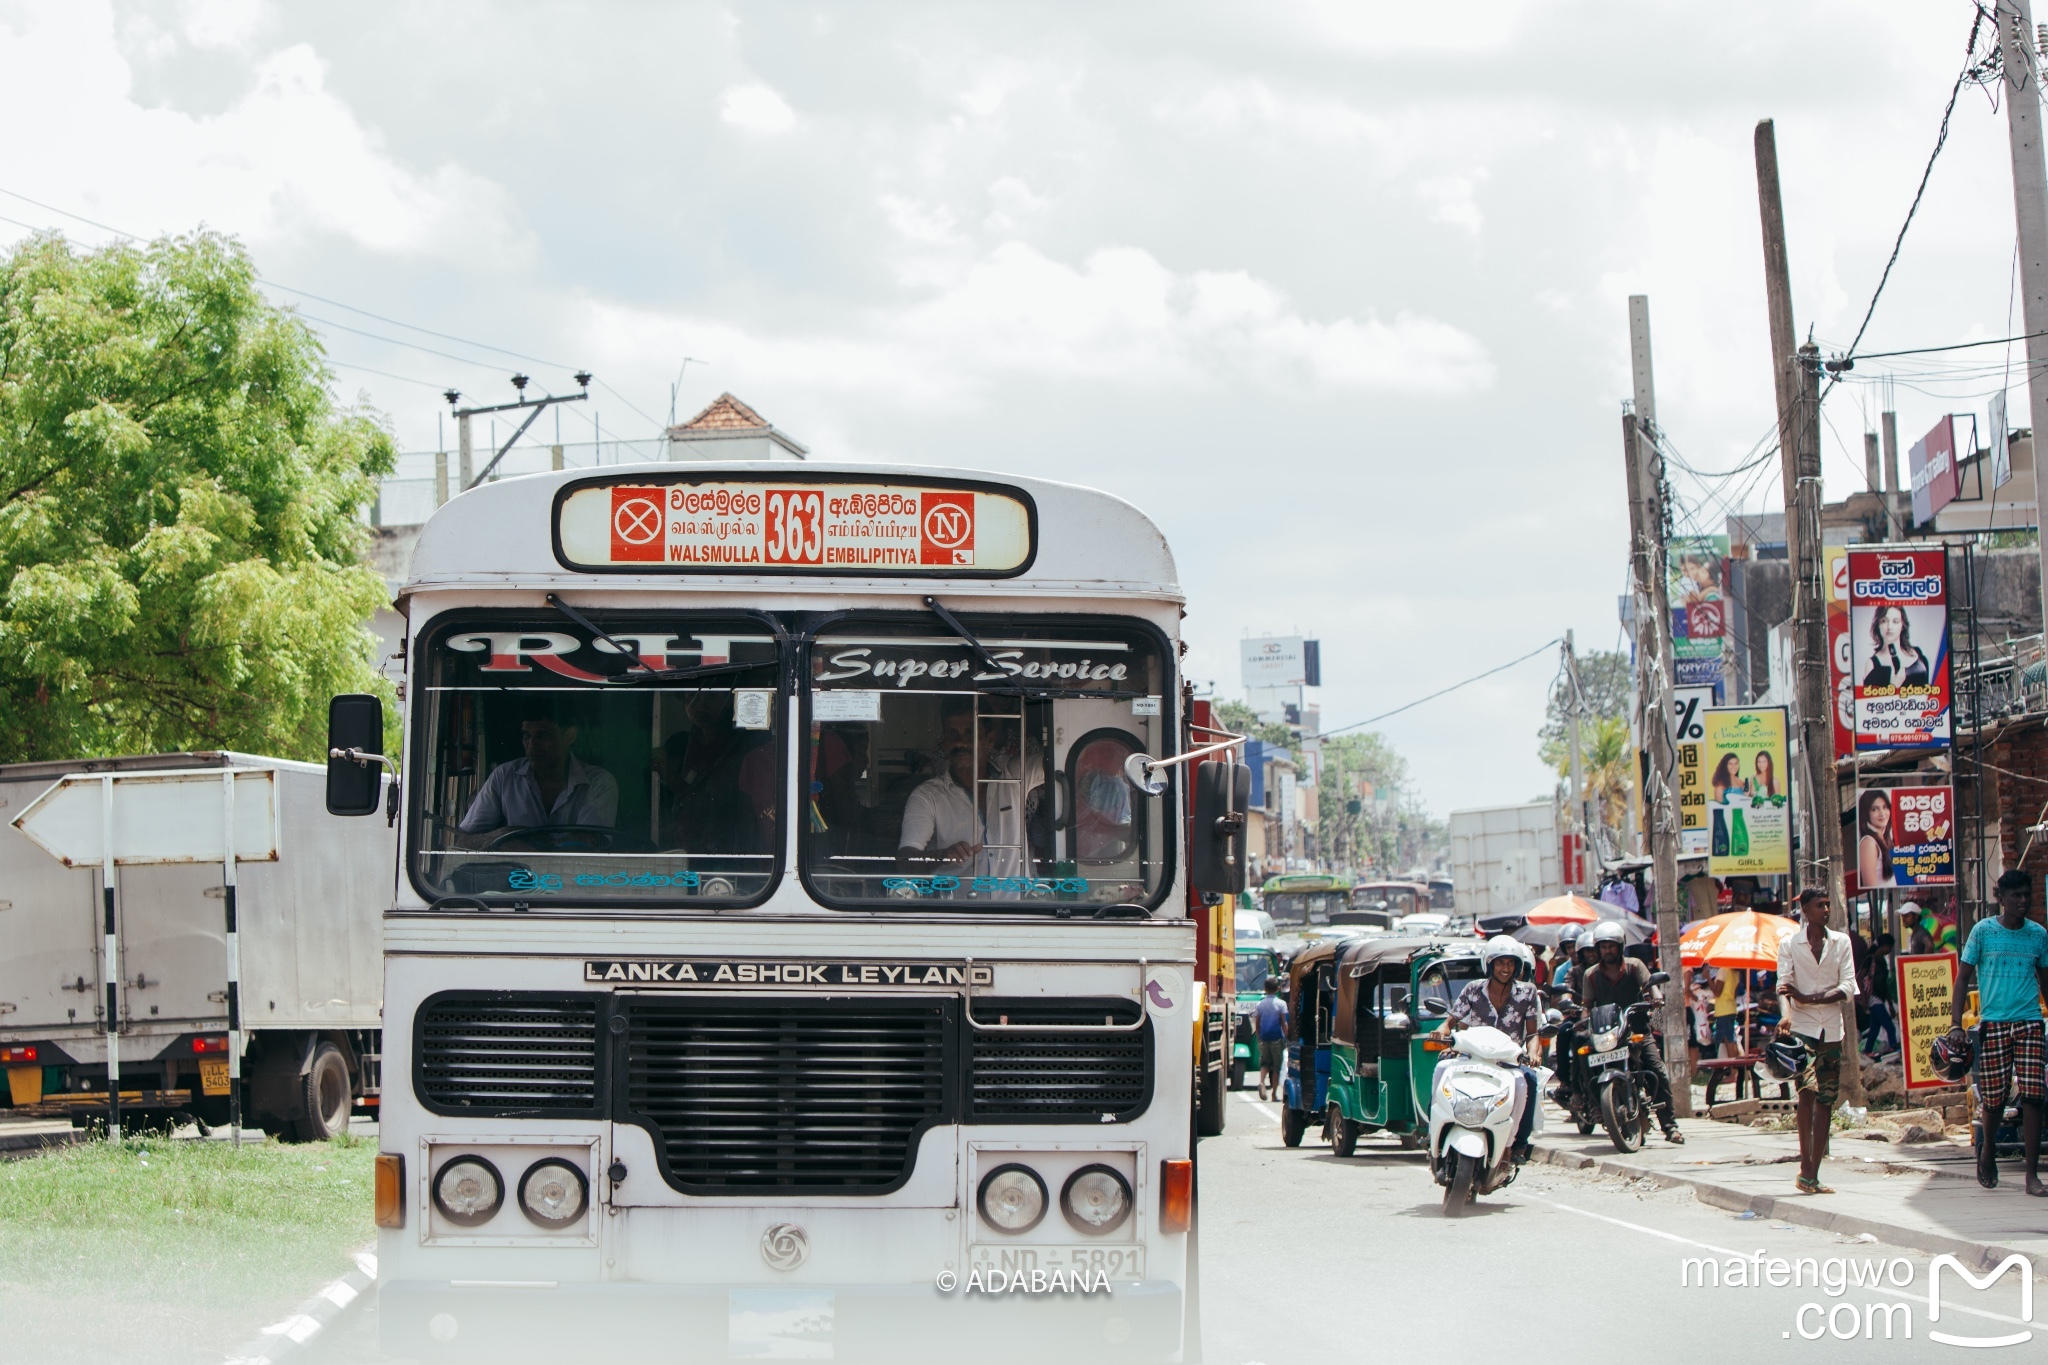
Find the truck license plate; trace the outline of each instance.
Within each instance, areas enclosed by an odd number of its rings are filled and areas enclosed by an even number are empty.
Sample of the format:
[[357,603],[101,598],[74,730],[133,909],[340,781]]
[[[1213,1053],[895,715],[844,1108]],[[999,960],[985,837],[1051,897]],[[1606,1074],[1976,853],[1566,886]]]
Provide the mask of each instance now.
[[199,1062],[202,1093],[207,1096],[226,1096],[229,1092],[229,1065],[227,1059],[201,1058]]
[[985,1272],[993,1270],[1009,1275],[1037,1270],[1050,1274],[1057,1270],[1069,1273],[1082,1272],[1092,1277],[1099,1273],[1113,1280],[1142,1279],[1144,1274],[1143,1248],[1135,1246],[1032,1246],[1016,1247],[974,1245],[969,1247],[969,1269]]
[[1626,1056],[1628,1049],[1624,1047],[1605,1052],[1595,1053],[1588,1057],[1587,1062],[1589,1066],[1599,1066],[1623,1060]]

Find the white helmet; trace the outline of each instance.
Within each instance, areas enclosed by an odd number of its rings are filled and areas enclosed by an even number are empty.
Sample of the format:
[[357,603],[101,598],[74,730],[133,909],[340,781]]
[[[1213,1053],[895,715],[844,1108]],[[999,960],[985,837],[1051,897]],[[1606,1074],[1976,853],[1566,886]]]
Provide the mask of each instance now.
[[1534,969],[1531,956],[1526,946],[1506,934],[1487,939],[1482,947],[1480,956],[1486,970],[1489,975],[1495,963],[1503,957],[1510,957],[1517,961],[1518,973]]
[[1620,945],[1625,944],[1626,935],[1621,923],[1611,920],[1607,920],[1598,924],[1593,928],[1585,941],[1595,946],[1610,942]]

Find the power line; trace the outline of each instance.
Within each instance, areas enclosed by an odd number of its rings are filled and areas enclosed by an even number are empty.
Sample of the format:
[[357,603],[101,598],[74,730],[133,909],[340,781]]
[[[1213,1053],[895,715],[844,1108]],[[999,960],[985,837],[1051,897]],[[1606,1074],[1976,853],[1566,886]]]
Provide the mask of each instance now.
[[1560,644],[1563,637],[1556,637],[1524,655],[1376,716],[1332,729],[1319,731],[1315,737],[1320,739],[1372,724],[1398,714],[1462,688],[1533,658]]

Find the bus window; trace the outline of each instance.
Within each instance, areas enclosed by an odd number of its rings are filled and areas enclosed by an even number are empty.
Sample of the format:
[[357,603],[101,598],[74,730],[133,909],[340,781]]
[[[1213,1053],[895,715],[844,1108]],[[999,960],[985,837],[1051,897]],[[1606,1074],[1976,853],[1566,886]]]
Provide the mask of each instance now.
[[[780,647],[761,619],[668,616],[607,618],[598,624],[626,648],[640,651],[637,663],[567,620],[496,615],[462,619],[431,632],[420,652],[419,720],[425,772],[407,775],[415,810],[410,869],[422,895],[520,900],[539,910],[551,903],[742,904],[766,895],[776,873],[784,758],[780,709],[773,705]],[[670,684],[628,682],[634,672],[684,669],[707,662],[756,666]]]
[[968,624],[999,669],[991,671],[967,643],[934,623],[843,624],[816,640],[811,655],[809,751],[802,756],[813,800],[802,830],[806,884],[827,905],[1058,910],[1061,905],[1156,904],[1171,876],[1170,794],[1150,798],[1124,778],[1123,764],[1132,753],[1166,754],[1168,685],[1161,653],[1147,631],[1090,625],[1024,627],[1000,621]]
[[1262,904],[1277,926],[1325,925],[1329,923],[1331,914],[1349,908],[1350,902],[1345,893],[1333,891],[1308,892],[1268,892]]

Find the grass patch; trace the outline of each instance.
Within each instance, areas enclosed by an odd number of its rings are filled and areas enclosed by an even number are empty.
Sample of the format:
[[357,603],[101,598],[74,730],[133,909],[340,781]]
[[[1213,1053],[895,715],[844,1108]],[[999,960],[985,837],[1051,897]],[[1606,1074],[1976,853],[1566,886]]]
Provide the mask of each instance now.
[[[19,1328],[43,1318],[62,1324],[22,1360],[102,1359],[109,1348],[153,1359],[218,1359],[256,1329],[283,1316],[321,1285],[352,1268],[348,1254],[373,1242],[372,1203],[374,1143],[345,1137],[326,1144],[244,1146],[154,1137],[91,1142],[0,1165],[0,1292],[10,1304],[8,1336],[20,1346]],[[24,1298],[39,1301],[39,1311],[23,1314]],[[81,1337],[79,1311],[93,1327]]]

